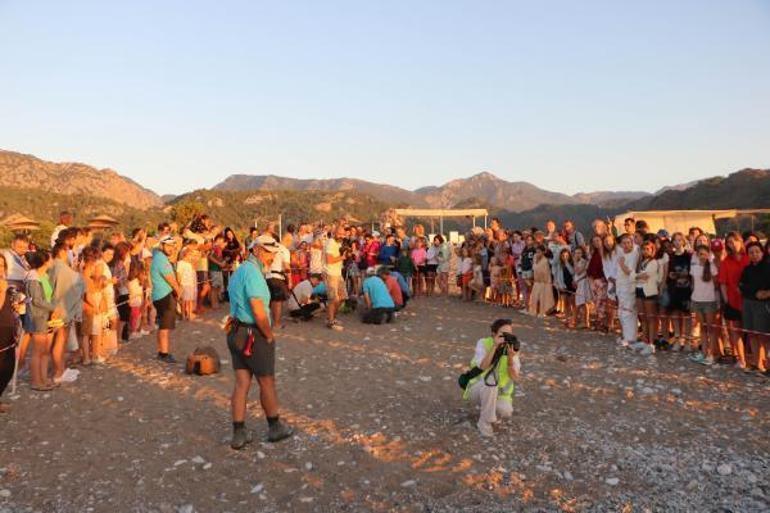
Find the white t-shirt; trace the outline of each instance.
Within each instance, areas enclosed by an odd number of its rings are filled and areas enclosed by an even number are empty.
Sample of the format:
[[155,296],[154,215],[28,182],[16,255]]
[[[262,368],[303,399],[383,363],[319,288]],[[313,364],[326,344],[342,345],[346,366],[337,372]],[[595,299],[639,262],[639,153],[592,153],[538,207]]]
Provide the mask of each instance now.
[[472,272],[473,268],[473,261],[470,257],[466,257],[461,261],[459,270],[460,274],[466,274]]
[[323,253],[322,249],[316,248],[311,248],[310,253],[310,263],[309,265],[311,274],[321,274],[324,268],[323,261]]
[[704,266],[700,264],[700,260],[697,259],[691,263],[690,273],[693,279],[693,290],[691,296],[691,301],[702,302],[713,302],[717,300],[715,285],[718,270],[712,261],[710,266],[712,277],[711,281],[705,282],[703,279]]
[[439,253],[439,248],[431,244],[427,251],[427,259],[426,263],[429,265],[439,265],[438,257]]
[[291,293],[287,303],[289,311],[294,311],[299,309],[301,304],[306,303],[313,293],[313,287],[309,280],[303,280],[292,289],[293,295]]
[[290,251],[282,244],[278,244],[279,250],[275,254],[269,273],[267,273],[267,278],[286,280],[286,276],[282,274],[290,264]]
[[323,265],[324,273],[330,276],[342,276],[342,260],[336,263],[330,264],[327,261],[327,257],[331,257],[338,258],[340,255],[340,245],[333,237],[326,240],[324,247],[324,254]]
[[[614,259],[616,267],[616,282],[619,286],[623,287],[623,286],[632,288],[635,287],[636,275],[636,269],[640,255],[639,247],[635,246],[630,253],[626,253],[621,247],[616,251]],[[632,271],[627,276],[620,266],[620,258],[625,257],[625,266]]]

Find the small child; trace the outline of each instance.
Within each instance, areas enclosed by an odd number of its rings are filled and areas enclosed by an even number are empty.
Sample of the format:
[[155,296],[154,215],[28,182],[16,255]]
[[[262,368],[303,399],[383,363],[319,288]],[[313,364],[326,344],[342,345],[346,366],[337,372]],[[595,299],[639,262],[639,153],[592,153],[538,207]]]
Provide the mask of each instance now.
[[468,301],[472,301],[472,291],[470,287],[471,281],[473,277],[473,261],[469,254],[468,248],[463,248],[461,252],[461,259],[459,267],[460,282],[463,300]]
[[[405,279],[409,287],[412,283],[412,277],[415,270],[414,264],[410,256],[408,246],[401,248],[397,264],[397,270]],[[409,293],[411,296],[412,292],[411,287]]]
[[473,259],[473,276],[470,285],[470,289],[474,292],[480,295],[482,300],[484,299],[483,294],[485,288],[483,275],[482,258],[480,254],[476,254]]
[[177,264],[177,279],[182,290],[182,314],[184,319],[191,320],[195,318],[194,311],[197,293],[196,274],[192,263],[197,261],[197,253],[186,248]]
[[502,290],[501,281],[503,266],[501,266],[497,257],[492,257],[490,261],[489,271],[490,273],[490,285],[491,295],[490,300],[494,303],[500,303],[502,295]]
[[142,306],[144,298],[144,291],[142,285],[146,278],[146,273],[143,266],[139,262],[132,261],[129,272],[128,281],[129,303],[130,310],[129,329],[129,339],[134,339],[141,336],[140,331],[142,312]]

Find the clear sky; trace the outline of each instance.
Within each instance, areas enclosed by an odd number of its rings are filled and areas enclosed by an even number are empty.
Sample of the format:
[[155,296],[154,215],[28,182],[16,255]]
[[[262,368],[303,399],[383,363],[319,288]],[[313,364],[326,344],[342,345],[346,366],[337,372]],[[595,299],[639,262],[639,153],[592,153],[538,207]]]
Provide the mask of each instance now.
[[213,185],[232,173],[273,174],[305,178],[350,176],[412,188],[488,171],[508,180],[524,180],[548,189],[570,193],[593,190],[648,190],[749,167],[770,167],[770,0],[560,1],[279,1],[54,1],[0,0],[0,148],[30,153],[52,161],[76,161],[113,168],[160,193],[177,193]]

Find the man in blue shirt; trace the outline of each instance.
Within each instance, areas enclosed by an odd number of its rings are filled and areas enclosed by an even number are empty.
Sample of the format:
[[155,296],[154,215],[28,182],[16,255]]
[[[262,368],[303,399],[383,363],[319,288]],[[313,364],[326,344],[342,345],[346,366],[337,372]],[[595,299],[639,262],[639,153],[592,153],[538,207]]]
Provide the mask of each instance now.
[[159,246],[153,252],[150,270],[150,275],[152,286],[152,299],[156,312],[156,321],[158,325],[157,338],[158,359],[164,362],[172,364],[177,362],[170,352],[170,331],[175,329],[177,310],[177,301],[181,296],[181,290],[178,284],[175,271],[169,259],[176,249],[175,240],[170,236],[166,236],[160,239]]
[[280,248],[271,235],[261,235],[249,244],[250,256],[230,278],[228,289],[230,304],[230,320],[228,324],[227,342],[235,374],[235,384],[231,400],[233,428],[232,448],[239,450],[252,441],[252,435],[245,427],[246,407],[252,376],[256,377],[260,390],[260,401],[268,423],[268,441],[277,442],[293,435],[293,430],[279,421],[279,407],[275,386],[275,344],[269,310],[270,294],[263,270],[269,269],[275,255]]
[[367,271],[367,277],[363,283],[363,288],[364,298],[367,309],[363,316],[363,322],[367,324],[382,324],[383,320],[389,323],[394,321],[395,305],[386,285],[378,275],[377,277],[375,268],[371,267]]

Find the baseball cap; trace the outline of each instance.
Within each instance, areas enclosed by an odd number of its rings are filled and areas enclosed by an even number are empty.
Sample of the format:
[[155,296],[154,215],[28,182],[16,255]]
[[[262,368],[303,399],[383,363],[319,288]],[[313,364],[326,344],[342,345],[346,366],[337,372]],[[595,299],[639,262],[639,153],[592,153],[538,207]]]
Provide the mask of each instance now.
[[660,229],[659,231],[658,229],[657,235],[662,238],[669,238],[669,233],[668,231],[664,229]]
[[376,273],[376,268],[372,266],[367,268],[366,273],[368,275],[375,275]]
[[163,245],[164,244],[175,244],[176,240],[171,236],[170,235],[166,235],[159,240],[159,244]]
[[248,249],[250,252],[254,247],[258,246],[267,251],[273,253],[279,251],[279,245],[271,235],[262,234],[249,244]]
[[714,251],[722,251],[724,248],[724,244],[722,240],[720,239],[715,239],[711,241],[711,250]]

